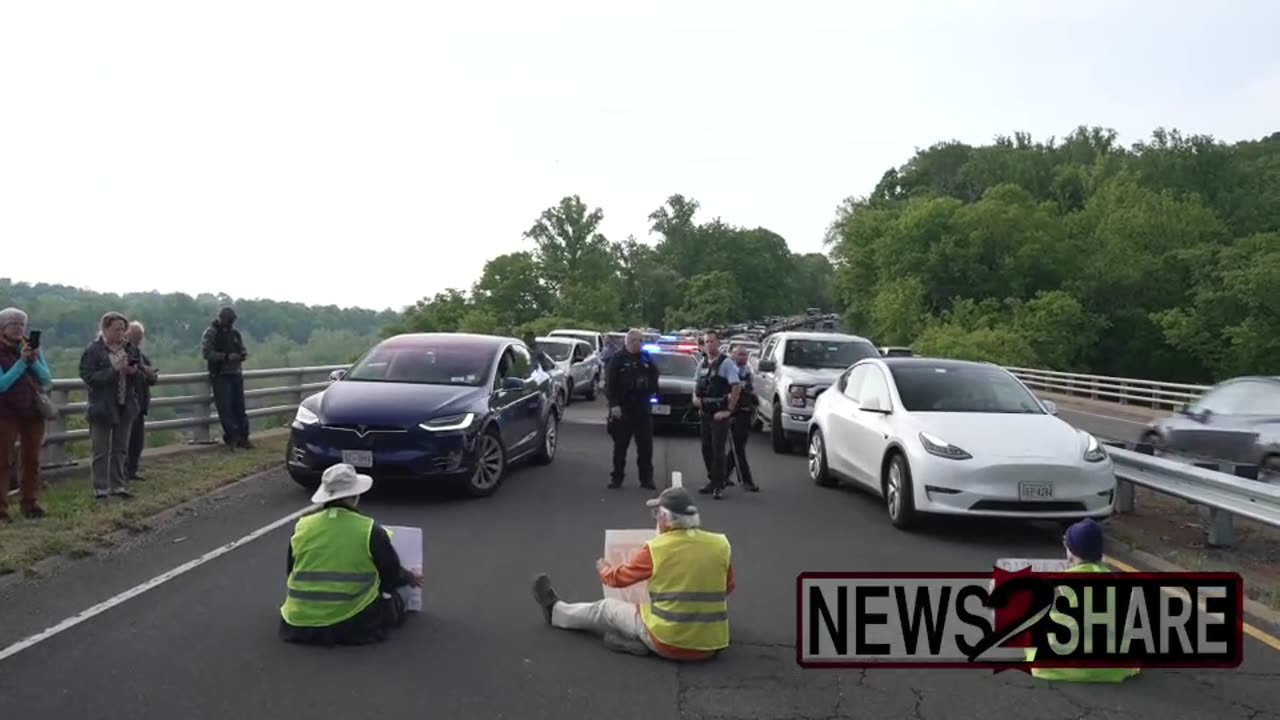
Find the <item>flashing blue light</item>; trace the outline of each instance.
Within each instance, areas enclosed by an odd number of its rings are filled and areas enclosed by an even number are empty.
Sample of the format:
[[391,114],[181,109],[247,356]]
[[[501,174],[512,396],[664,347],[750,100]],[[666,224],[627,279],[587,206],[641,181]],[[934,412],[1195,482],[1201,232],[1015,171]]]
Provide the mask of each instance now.
[[679,337],[675,335],[662,335],[659,339],[666,342],[678,342]]
[[650,352],[661,352],[661,347],[656,344],[646,344],[642,346],[643,350]]
[[648,401],[652,404],[657,404],[659,399],[657,395],[653,395]]

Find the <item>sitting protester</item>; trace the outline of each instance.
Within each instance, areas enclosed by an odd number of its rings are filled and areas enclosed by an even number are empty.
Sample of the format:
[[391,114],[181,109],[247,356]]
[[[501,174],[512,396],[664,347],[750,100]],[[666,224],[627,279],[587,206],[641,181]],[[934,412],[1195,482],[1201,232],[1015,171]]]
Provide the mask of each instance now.
[[291,538],[288,557],[287,597],[281,609],[280,637],[289,642],[325,645],[360,645],[383,641],[389,629],[402,625],[405,615],[404,602],[397,589],[407,586],[422,587],[423,574],[402,567],[387,530],[356,510],[360,496],[370,489],[374,480],[347,463],[328,467],[312,500],[323,508],[300,519]]
[[[1101,526],[1092,519],[1085,519],[1070,526],[1064,534],[1063,542],[1069,567],[1065,572],[1082,572],[1107,573],[1112,571],[1101,563],[1104,553],[1104,536]],[[1140,673],[1140,668],[1032,668],[1032,677],[1052,681],[1110,683],[1121,682]],[[1035,648],[1027,648],[1024,655],[1027,661],[1034,661],[1037,653]],[[1050,614],[1068,621],[1054,609]]]

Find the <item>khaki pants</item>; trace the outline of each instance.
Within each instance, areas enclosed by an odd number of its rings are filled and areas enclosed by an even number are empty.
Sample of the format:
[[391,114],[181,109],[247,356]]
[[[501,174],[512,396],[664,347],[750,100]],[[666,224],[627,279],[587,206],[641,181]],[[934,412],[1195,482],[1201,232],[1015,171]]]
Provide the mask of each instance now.
[[98,422],[91,422],[90,429],[92,452],[91,470],[94,496],[104,497],[127,489],[126,464],[134,415],[122,409],[120,419],[118,423]]
[[13,452],[15,441],[19,444],[21,502],[24,510],[36,506],[41,488],[40,477],[40,454],[45,434],[45,421],[41,416],[33,418],[0,418],[0,470],[3,474],[4,480],[0,494],[0,512],[6,512],[10,471],[14,458]]
[[553,608],[551,625],[565,629],[587,631],[602,635],[611,649],[638,654],[654,652],[649,634],[641,618],[638,605],[611,598],[587,603],[573,603],[557,602]]

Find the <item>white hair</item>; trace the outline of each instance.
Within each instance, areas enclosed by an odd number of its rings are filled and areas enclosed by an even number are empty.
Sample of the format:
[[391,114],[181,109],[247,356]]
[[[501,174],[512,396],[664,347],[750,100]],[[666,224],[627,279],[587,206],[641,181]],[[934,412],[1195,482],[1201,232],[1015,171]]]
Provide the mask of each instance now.
[[0,328],[15,324],[27,325],[29,319],[26,312],[16,307],[8,307],[0,311]]
[[632,328],[627,331],[626,335],[626,339],[638,339],[643,340],[644,334],[642,331],[636,328]]
[[140,322],[136,321],[129,322],[128,330],[136,330],[144,334],[145,334],[146,330],[144,325]]
[[659,508],[659,511],[665,524],[673,528],[680,529],[691,529],[700,528],[701,524],[700,515],[696,513],[689,515],[684,515],[676,514],[665,508]]

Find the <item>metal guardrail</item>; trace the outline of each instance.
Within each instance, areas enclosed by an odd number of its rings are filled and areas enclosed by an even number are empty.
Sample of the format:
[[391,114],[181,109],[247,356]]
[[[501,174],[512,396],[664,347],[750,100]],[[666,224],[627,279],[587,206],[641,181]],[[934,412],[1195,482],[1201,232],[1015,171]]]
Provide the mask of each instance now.
[[[210,428],[219,422],[213,406],[212,388],[207,372],[160,375],[157,385],[165,386],[184,385],[189,394],[152,398],[151,407],[183,407],[192,409],[190,416],[146,422],[147,430],[191,429],[190,443],[200,444],[211,443]],[[246,389],[245,399],[289,396],[284,403],[249,409],[246,413],[250,419],[276,416],[294,412],[305,398],[330,385],[328,374],[337,369],[346,369],[347,365],[247,370],[242,373],[246,382],[270,378],[289,378],[292,382],[286,385]],[[45,444],[42,454],[42,466],[53,467],[67,465],[66,443],[89,438],[89,430],[85,428],[68,430],[67,417],[85,413],[87,402],[69,402],[70,393],[87,391],[84,383],[77,379],[54,379],[50,398],[60,411],[58,419],[47,422]],[[324,376],[322,380],[307,381],[316,376]]]
[[1139,404],[1159,409],[1176,409],[1196,401],[1203,394],[1209,390],[1211,386],[1153,381],[1149,380],[1063,372],[1029,368],[1007,367],[1008,370],[1033,389],[1127,404]]
[[1207,545],[1214,547],[1231,546],[1233,539],[1233,517],[1238,516],[1275,528],[1280,526],[1280,487],[1257,479],[1257,468],[1253,466],[1238,466],[1243,478],[1218,470],[1154,456],[1154,448],[1148,445],[1135,445],[1132,449],[1108,443],[1108,451],[1114,463],[1117,482],[1116,513],[1130,513],[1135,511],[1135,487],[1140,486],[1196,504],[1207,510]]

